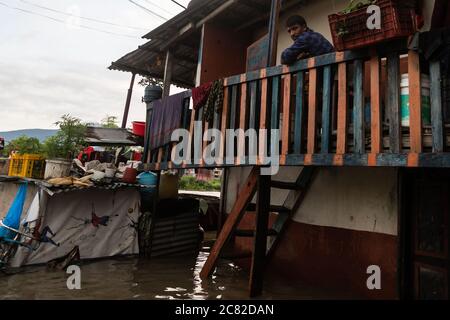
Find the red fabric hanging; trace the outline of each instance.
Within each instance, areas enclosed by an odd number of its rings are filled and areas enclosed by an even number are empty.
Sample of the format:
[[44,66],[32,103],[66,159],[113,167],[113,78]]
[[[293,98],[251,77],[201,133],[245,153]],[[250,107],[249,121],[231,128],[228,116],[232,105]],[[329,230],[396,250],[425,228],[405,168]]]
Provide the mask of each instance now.
[[205,105],[212,87],[213,82],[209,82],[193,89],[192,90],[193,108],[196,110]]

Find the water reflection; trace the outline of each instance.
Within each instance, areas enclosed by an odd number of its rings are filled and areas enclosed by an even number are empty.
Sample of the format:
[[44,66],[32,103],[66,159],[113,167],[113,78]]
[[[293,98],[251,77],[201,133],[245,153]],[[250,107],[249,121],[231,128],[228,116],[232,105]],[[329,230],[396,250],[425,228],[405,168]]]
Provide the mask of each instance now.
[[47,270],[46,266],[37,266],[18,269],[11,269],[0,274],[0,299],[171,299],[194,299],[199,300],[232,298],[239,297],[244,298],[246,294],[245,285],[246,281],[246,275],[227,262],[221,262],[218,268],[223,276],[219,282],[216,275],[206,281],[201,280],[199,274],[209,254],[207,251],[200,251],[197,256],[184,256],[165,258],[143,259],[136,257],[122,257],[111,259],[91,261],[85,261],[81,264],[82,290],[67,290],[66,282],[69,275],[62,271]]
[[[205,281],[201,280],[199,275],[209,253],[203,250],[196,256],[184,256],[165,258],[141,259],[137,257],[124,257],[86,262],[81,263],[81,290],[68,290],[66,284],[68,276],[64,271],[47,270],[45,266],[27,267],[0,273],[0,299],[150,299],[193,299],[197,300],[214,299],[232,299],[237,300],[248,299],[248,273],[229,260],[220,260],[214,275]],[[304,287],[295,287],[285,281],[276,280],[270,281],[272,275],[268,275],[263,298],[270,299],[298,299],[327,298],[327,296]]]

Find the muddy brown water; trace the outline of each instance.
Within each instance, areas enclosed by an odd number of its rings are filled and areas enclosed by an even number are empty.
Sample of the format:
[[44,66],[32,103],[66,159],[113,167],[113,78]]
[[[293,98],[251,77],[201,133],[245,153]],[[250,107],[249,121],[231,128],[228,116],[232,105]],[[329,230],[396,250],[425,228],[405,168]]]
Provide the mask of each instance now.
[[[80,264],[81,274],[81,290],[68,290],[66,283],[70,275],[62,271],[49,270],[44,266],[31,266],[18,269],[10,269],[5,272],[0,273],[0,300],[11,299],[118,299],[171,299],[203,300],[212,299],[237,300],[248,299],[248,271],[243,270],[230,260],[220,260],[217,269],[210,279],[202,281],[198,275],[209,254],[209,247],[203,247],[196,256],[182,256],[166,258],[154,258],[150,260],[134,256],[90,261],[84,261]],[[271,275],[266,279],[264,293],[259,299],[298,299],[333,298],[328,292],[321,292],[304,286],[294,285],[281,278]]]

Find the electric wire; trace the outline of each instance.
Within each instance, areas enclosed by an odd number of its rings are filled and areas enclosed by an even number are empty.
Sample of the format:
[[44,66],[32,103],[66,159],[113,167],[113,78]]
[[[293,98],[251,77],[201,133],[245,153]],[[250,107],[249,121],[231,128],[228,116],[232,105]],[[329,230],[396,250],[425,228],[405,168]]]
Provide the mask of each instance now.
[[93,18],[75,15],[59,10],[48,7],[33,3],[29,1],[25,0],[19,0],[22,2],[35,7],[54,12],[68,16],[73,16],[82,19],[99,23],[125,28],[139,30],[147,30],[147,28],[124,25],[106,21],[101,20]]
[[[67,21],[66,21],[56,18],[39,13],[29,10],[12,6],[4,3],[0,1],[0,5],[1,5],[8,8],[19,11],[29,14],[46,18],[55,22],[66,24],[67,24]],[[107,34],[124,37],[130,38],[137,39],[138,37],[125,34],[122,34],[108,31],[88,26],[79,24],[76,26],[78,27]]]

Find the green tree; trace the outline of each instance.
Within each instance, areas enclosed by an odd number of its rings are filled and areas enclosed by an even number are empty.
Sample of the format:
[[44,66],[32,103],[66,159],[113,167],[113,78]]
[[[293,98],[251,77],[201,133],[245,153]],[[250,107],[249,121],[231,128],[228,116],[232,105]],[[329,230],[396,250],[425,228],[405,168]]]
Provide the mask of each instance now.
[[9,155],[12,151],[22,155],[25,154],[39,154],[43,153],[43,147],[39,140],[39,139],[23,135],[9,142],[9,144],[5,148],[4,154]]
[[112,116],[106,115],[106,116],[101,122],[103,128],[117,128],[119,127],[117,123],[118,123],[118,120],[116,116]]
[[44,149],[48,158],[57,158],[72,159],[85,145],[85,139],[86,125],[78,118],[66,114],[61,117],[61,120],[55,123],[60,129],[57,134],[47,139],[44,143]]

